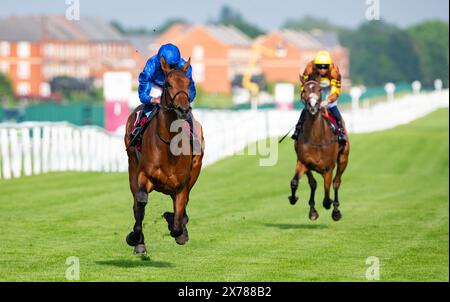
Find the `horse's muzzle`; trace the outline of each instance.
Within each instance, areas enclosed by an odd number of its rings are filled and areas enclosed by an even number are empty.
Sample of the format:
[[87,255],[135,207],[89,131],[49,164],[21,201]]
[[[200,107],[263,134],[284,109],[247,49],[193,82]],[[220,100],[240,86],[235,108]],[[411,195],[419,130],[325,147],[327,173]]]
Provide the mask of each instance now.
[[174,109],[174,110],[176,114],[178,119],[185,120],[187,120],[189,118],[191,111],[191,107],[187,108],[184,108],[180,106],[179,106]]

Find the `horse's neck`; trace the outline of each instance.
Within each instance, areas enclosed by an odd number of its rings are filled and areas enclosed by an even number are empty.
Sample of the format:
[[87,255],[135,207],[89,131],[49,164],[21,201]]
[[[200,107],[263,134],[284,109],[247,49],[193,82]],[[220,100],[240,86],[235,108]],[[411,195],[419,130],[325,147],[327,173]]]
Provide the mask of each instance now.
[[165,139],[172,139],[174,135],[177,135],[174,133],[170,132],[170,129],[171,125],[175,119],[170,112],[161,109],[156,118],[157,118],[157,127],[158,135]]
[[306,118],[303,132],[305,138],[308,142],[317,143],[321,143],[324,139],[326,137],[331,133],[331,131],[328,126],[326,121],[321,112],[314,116],[308,113]]

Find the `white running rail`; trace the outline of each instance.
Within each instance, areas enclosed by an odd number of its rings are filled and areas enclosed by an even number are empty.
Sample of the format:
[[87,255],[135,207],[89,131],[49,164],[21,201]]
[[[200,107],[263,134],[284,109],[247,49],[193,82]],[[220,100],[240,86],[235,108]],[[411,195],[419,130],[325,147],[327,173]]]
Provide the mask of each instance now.
[[[123,172],[127,171],[128,162],[122,135],[111,134],[98,127],[78,127],[65,123],[28,122],[17,124],[0,123],[0,179],[8,179],[56,171],[78,171]],[[194,116],[202,123],[206,145],[204,160],[205,166],[243,150],[248,145],[269,137],[280,137],[295,125],[299,116],[299,111],[263,110],[257,111],[199,110],[194,109]],[[350,133],[362,133],[382,130],[408,123],[437,109],[449,106],[449,89],[440,91],[405,96],[390,102],[381,102],[370,107],[344,111],[343,115]]]

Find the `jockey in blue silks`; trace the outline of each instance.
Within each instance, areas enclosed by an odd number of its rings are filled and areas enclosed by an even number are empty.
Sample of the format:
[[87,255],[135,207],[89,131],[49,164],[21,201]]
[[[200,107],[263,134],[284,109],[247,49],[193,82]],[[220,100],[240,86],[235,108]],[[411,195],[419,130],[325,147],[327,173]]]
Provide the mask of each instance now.
[[[165,75],[161,67],[161,58],[163,57],[172,69],[178,69],[184,66],[186,62],[181,56],[178,47],[170,43],[161,46],[157,54],[149,58],[143,70],[139,76],[139,81],[138,92],[140,100],[144,105],[142,112],[139,112],[135,124],[132,135],[141,135],[140,131],[142,127],[139,127],[141,119],[145,115],[148,119],[155,107],[160,101],[165,81]],[[192,67],[189,66],[186,74],[190,81],[190,93],[189,91],[190,102],[193,102],[196,95],[196,91],[195,84],[192,78]],[[190,125],[191,131],[193,131],[193,126],[192,117],[190,114],[187,120]]]

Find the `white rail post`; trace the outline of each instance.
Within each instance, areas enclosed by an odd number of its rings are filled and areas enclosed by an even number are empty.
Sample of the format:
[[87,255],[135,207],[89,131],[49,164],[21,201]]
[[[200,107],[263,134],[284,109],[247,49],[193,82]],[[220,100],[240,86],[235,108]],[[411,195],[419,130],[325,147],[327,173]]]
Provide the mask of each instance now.
[[11,146],[12,168],[12,173],[13,177],[17,177],[16,178],[21,176],[22,164],[21,157],[22,153],[19,146],[18,135],[18,130],[15,128],[10,128],[9,131]]
[[21,144],[23,155],[23,171],[25,176],[31,176],[32,174],[31,152],[31,148],[30,133],[29,129],[25,127],[21,127],[23,128],[20,128],[22,139],[22,144]]
[[50,157],[49,159],[50,153],[50,136],[51,132],[50,127],[46,126],[44,126],[42,130],[43,131],[42,138],[42,173],[47,173],[50,169]]
[[33,174],[35,175],[39,175],[41,171],[41,128],[39,127],[34,127],[33,130]]
[[394,100],[394,95],[396,87],[395,84],[391,83],[387,83],[384,88],[386,93],[387,93],[387,98],[389,102],[395,101]]
[[9,143],[8,130],[3,128],[1,129],[0,130],[0,137],[2,161],[2,168],[3,178],[8,179],[12,178],[11,177],[11,164],[9,150]]

